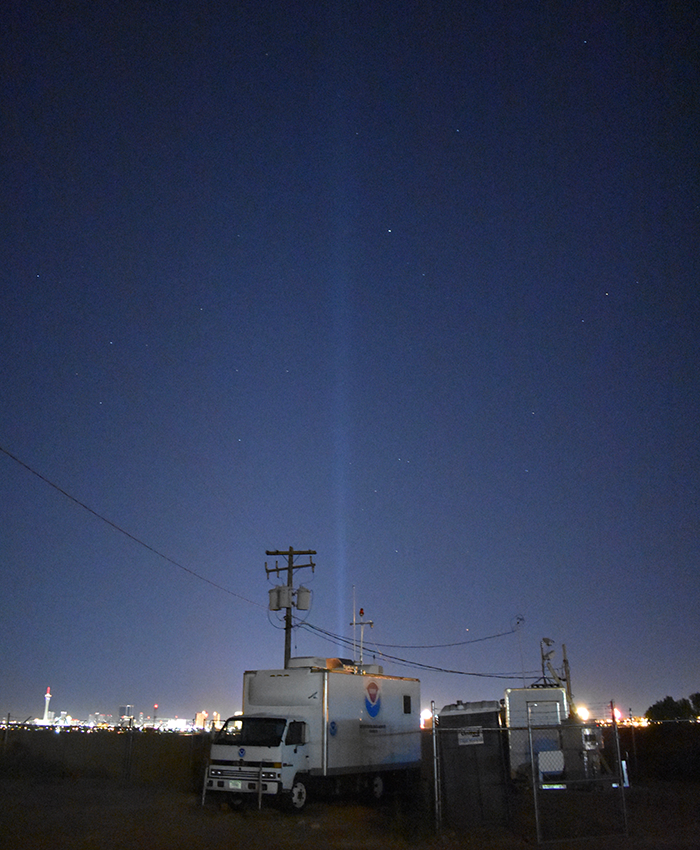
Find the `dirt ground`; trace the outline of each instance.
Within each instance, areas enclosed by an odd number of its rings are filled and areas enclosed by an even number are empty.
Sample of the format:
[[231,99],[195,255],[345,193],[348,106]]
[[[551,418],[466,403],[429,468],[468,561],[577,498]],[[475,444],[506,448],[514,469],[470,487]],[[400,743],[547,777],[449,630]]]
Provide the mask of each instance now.
[[[289,814],[273,806],[235,811],[213,801],[202,808],[197,795],[148,787],[126,786],[109,780],[64,779],[41,782],[22,780],[1,783],[0,847],[9,850],[144,850],[250,850],[284,848],[358,850],[365,848],[435,850],[518,850],[535,846],[535,835],[521,828],[521,835],[506,829],[480,829],[467,835],[444,829],[436,834],[431,813],[408,808],[390,799],[375,807],[348,800],[312,803],[301,813]],[[700,785],[669,783],[630,790],[627,799],[629,834],[560,842],[548,845],[566,850],[698,850],[700,846]]]

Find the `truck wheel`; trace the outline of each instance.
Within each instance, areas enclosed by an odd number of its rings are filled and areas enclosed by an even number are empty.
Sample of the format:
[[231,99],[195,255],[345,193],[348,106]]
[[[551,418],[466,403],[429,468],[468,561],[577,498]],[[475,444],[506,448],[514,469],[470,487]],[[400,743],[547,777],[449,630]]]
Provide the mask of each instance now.
[[308,794],[305,782],[299,778],[295,778],[290,793],[289,791],[288,802],[290,810],[300,812],[306,805]]
[[384,778],[380,775],[375,775],[370,779],[369,789],[370,795],[372,800],[377,801],[381,800],[384,796],[385,792],[385,787]]

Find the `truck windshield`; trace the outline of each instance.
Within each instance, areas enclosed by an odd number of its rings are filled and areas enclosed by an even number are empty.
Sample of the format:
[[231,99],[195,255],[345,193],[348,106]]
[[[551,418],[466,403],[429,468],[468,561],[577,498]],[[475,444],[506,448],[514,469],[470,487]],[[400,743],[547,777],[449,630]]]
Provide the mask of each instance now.
[[244,717],[233,717],[228,719],[218,734],[215,743],[224,744],[271,747],[279,746],[286,726],[286,720],[282,718]]

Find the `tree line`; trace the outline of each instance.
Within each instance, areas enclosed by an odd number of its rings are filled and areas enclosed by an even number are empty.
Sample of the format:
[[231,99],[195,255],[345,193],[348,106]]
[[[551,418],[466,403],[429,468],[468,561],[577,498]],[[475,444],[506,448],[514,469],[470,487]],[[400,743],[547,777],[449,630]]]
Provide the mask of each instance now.
[[676,700],[669,696],[655,703],[647,709],[644,716],[651,722],[660,722],[672,720],[694,720],[700,716],[700,692],[689,695],[689,698],[683,698]]

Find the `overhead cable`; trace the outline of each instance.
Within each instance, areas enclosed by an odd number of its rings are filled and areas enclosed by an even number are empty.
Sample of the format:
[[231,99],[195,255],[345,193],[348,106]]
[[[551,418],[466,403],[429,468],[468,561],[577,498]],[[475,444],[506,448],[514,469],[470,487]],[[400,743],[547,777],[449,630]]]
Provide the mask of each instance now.
[[447,648],[467,645],[486,641],[506,636],[514,633],[518,630],[513,628],[507,631],[482,637],[452,643],[425,645],[401,645],[377,643],[373,642],[373,646],[397,649],[428,649]]
[[[25,469],[74,503],[138,545],[192,576],[227,594],[260,608],[266,607],[209,579],[177,561],[143,541],[80,500],[49,479],[0,445],[0,451]],[[513,679],[521,677],[523,673],[511,674],[492,674],[448,669],[402,658],[385,653],[380,647],[400,649],[434,649],[461,646],[498,638],[514,633],[518,629],[514,628],[508,631],[480,638],[446,644],[428,645],[413,645],[371,644],[377,649],[380,656],[395,663],[414,668],[474,677],[502,679]],[[304,628],[333,643],[349,648],[356,645],[352,639],[337,635],[305,621],[298,621],[295,626]]]
[[1,446],[0,451],[31,473],[79,506],[100,520],[142,547],[192,576],[228,594],[258,607],[264,608],[267,607],[251,600],[211,580],[171,558],[138,538],[75,497]]
[[[522,677],[522,671],[511,674],[496,674],[456,670],[409,660],[381,652],[377,653],[384,659],[405,666],[413,668],[473,677],[509,680],[517,679]],[[351,639],[340,636],[314,625],[305,622],[296,624],[319,635],[324,639],[344,647],[352,647],[356,645]]]

